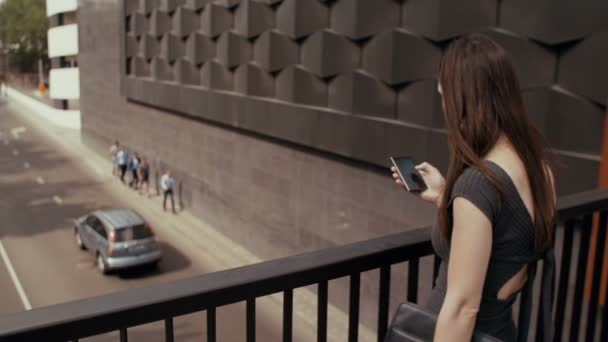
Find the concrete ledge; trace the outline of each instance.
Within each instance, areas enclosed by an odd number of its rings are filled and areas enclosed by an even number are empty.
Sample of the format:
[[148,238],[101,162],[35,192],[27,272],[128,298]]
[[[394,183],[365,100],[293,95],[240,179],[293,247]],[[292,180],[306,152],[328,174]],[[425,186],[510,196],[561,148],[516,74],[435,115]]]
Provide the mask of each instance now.
[[62,110],[54,108],[31,97],[18,90],[11,87],[7,87],[7,94],[9,98],[28,109],[33,113],[53,124],[61,127],[79,130],[81,129],[81,122],[80,111],[76,110]]

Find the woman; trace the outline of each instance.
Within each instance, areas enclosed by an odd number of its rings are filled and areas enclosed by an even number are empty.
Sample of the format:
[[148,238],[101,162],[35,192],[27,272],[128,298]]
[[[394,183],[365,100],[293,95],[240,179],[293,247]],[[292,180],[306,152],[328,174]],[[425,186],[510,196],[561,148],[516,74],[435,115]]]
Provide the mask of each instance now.
[[[432,230],[433,247],[442,260],[436,284],[427,307],[439,314],[435,332],[435,341],[470,341],[475,328],[505,341],[515,341],[517,334],[513,320],[512,305],[527,279],[527,265],[538,255],[551,245],[556,208],[553,178],[549,163],[551,157],[542,137],[527,117],[514,68],[504,49],[484,35],[473,34],[454,41],[444,55],[440,66],[438,90],[442,97],[450,154],[446,180],[431,164],[423,163],[416,167],[429,188],[419,196],[439,207],[439,222]],[[402,184],[393,168],[393,176],[398,185]]]

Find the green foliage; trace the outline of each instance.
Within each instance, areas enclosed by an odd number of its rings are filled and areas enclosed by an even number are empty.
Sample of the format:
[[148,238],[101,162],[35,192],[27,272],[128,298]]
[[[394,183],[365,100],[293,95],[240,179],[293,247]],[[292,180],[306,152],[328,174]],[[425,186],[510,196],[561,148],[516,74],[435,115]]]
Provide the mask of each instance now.
[[13,66],[18,68],[21,72],[27,72],[35,70],[36,62],[39,58],[46,58],[47,52],[47,33],[49,20],[46,15],[45,0],[5,0],[0,6],[0,39],[4,47],[8,49]]

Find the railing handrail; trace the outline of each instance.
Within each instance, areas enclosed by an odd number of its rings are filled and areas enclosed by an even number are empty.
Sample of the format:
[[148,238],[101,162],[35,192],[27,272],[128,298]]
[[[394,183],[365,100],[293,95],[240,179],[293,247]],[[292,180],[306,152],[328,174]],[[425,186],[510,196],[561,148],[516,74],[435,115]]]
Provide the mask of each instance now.
[[[378,238],[263,262],[211,273],[202,276],[115,293],[1,316],[0,323],[0,340],[26,336],[31,340],[37,340],[45,336],[66,340],[90,336],[177,316],[192,313],[306,286],[325,280],[334,279],[433,254],[428,226],[426,227]],[[561,197],[558,202],[559,219],[563,222],[571,218],[603,208],[608,208],[608,190],[594,190]]]
[[608,208],[608,189],[595,189],[593,190],[586,191],[568,195],[562,196],[558,199],[557,207],[559,219],[560,221],[564,222],[568,219],[587,213],[603,209],[604,208]]
[[[0,323],[0,338],[9,338],[28,331],[28,337],[45,336],[52,330],[52,335],[65,340],[90,336],[122,328],[195,312],[284,291],[291,288],[297,288],[317,283],[321,279],[329,280],[378,268],[382,266],[432,254],[432,249],[429,237],[429,226],[405,232],[354,243],[220,271],[188,279],[136,289],[39,308],[28,311],[2,316]],[[358,261],[366,259],[364,264]]]

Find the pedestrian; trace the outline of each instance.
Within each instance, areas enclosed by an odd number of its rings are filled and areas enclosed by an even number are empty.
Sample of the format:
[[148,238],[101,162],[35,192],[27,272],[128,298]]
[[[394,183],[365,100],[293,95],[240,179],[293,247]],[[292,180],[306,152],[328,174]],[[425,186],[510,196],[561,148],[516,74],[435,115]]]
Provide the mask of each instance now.
[[127,169],[129,157],[127,151],[122,148],[119,148],[117,154],[117,161],[120,174],[119,173],[121,182],[125,183],[124,178]]
[[140,161],[137,153],[134,153],[129,160],[128,167],[128,168],[131,173],[131,179],[128,185],[132,188],[137,189],[137,188],[139,184],[139,176],[138,178],[139,172],[138,173]]
[[168,197],[170,197],[172,210],[174,214],[176,213],[174,203],[174,199],[173,192],[175,180],[173,179],[169,170],[167,170],[162,176],[160,181],[161,183],[161,187],[163,191],[163,210],[166,211],[166,201]]
[[150,167],[148,162],[146,158],[142,158],[142,159],[138,172],[140,195],[145,185],[145,193],[149,195],[149,183]]
[[119,175],[119,170],[117,158],[117,154],[120,146],[120,144],[118,140],[116,140],[113,145],[111,145],[110,149],[110,153],[112,160],[112,168],[113,166],[112,173],[114,175]]

